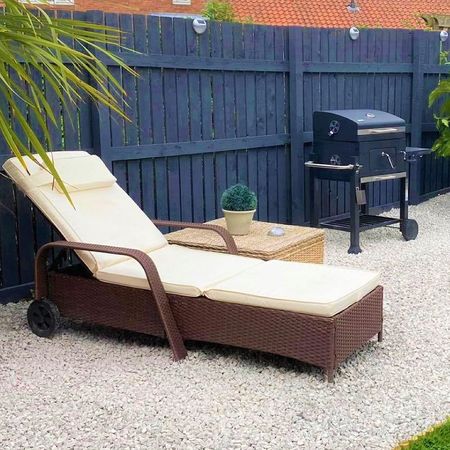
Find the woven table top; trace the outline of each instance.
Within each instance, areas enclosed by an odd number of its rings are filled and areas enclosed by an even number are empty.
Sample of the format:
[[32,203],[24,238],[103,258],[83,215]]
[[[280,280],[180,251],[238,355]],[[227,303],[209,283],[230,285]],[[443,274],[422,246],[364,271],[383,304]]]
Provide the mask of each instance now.
[[[290,225],[253,221],[248,235],[242,236],[233,236],[240,254],[252,255],[256,257],[264,257],[269,258],[280,253],[285,252],[291,248],[297,248],[301,246],[306,246],[318,241],[323,241],[324,237],[324,231],[320,229]],[[224,242],[218,234],[208,230],[188,229],[184,229],[167,234],[166,237],[170,243],[218,251],[224,251],[225,247]],[[282,236],[269,236],[268,231],[277,226],[282,227],[286,234]],[[225,219],[221,218],[206,223],[208,223],[222,226],[226,228]]]

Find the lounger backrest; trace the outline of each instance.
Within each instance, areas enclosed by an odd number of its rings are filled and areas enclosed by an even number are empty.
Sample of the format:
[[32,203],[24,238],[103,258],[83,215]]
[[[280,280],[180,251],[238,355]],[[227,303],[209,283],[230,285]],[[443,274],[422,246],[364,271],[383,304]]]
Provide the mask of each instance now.
[[[26,157],[27,172],[17,158],[11,158],[4,163],[3,168],[16,184],[54,225],[66,240],[134,248],[149,252],[167,245],[167,240],[138,206],[120,187],[111,173],[99,158],[82,151],[64,151],[48,154],[54,159],[55,165],[68,190],[75,207],[71,205],[66,197],[54,183],[51,175],[41,167]],[[127,258],[123,256],[86,252],[78,252],[79,256],[93,273]]]

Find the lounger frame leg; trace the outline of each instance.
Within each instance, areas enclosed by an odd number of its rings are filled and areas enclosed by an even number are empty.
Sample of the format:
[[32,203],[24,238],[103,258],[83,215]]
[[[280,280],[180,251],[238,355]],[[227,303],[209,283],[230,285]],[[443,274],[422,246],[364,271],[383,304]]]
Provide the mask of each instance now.
[[335,369],[333,368],[327,368],[325,371],[326,377],[328,382],[331,383],[334,381]]
[[38,250],[35,261],[35,269],[36,299],[48,298],[47,262],[48,252],[53,248],[64,248],[72,250],[80,250],[94,252],[122,255],[135,259],[143,268],[147,278],[151,291],[149,291],[149,301],[151,301],[151,296],[153,296],[168,340],[173,353],[174,360],[177,361],[186,357],[187,353],[182,337],[172,312],[169,300],[167,296],[155,265],[149,256],[140,250],[94,244],[60,241],[56,241],[44,245]]

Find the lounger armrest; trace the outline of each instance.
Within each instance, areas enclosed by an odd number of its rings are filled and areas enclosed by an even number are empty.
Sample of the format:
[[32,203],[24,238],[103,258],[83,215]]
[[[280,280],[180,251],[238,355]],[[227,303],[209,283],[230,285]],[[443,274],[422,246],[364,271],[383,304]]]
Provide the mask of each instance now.
[[169,301],[156,267],[150,256],[140,250],[127,248],[95,244],[64,241],[54,241],[46,244],[40,247],[36,255],[35,264],[35,285],[36,299],[40,299],[48,296],[47,269],[46,262],[49,251],[53,248],[63,248],[73,250],[77,250],[113,254],[127,256],[136,260],[142,267],[145,273],[152,293],[154,298],[170,344],[176,361],[186,356],[186,351],[183,340],[176,323],[171,309]]
[[217,225],[200,223],[180,222],[176,221],[160,220],[151,220],[157,226],[165,226],[179,228],[191,228],[208,230],[213,231],[220,235],[224,241],[227,249],[230,254],[238,254],[238,250],[234,239],[227,229],[221,226]]

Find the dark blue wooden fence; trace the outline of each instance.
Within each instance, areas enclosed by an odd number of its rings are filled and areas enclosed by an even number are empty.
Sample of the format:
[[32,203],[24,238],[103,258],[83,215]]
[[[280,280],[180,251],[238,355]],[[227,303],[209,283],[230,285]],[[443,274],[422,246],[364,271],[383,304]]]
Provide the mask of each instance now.
[[[204,36],[195,35],[190,20],[134,15],[104,14],[100,12],[76,12],[76,18],[119,27],[123,32],[123,45],[140,53],[122,51],[119,55],[141,75],[137,79],[122,70],[112,60],[104,60],[127,92],[126,109],[131,121],[127,122],[104,107],[97,108],[87,100],[67,111],[54,99],[54,109],[61,112],[61,128],[51,128],[54,149],[85,149],[98,154],[114,172],[120,183],[150,217],[203,221],[220,215],[220,194],[228,185],[238,182],[246,183],[257,192],[259,200],[258,217],[262,220],[299,223],[307,222],[306,177],[303,164],[312,148],[312,114],[315,110],[345,108],[374,108],[388,111],[406,119],[409,143],[414,146],[430,146],[436,137],[432,111],[427,106],[427,95],[450,68],[438,65],[441,46],[438,33],[406,30],[362,30],[358,41],[351,41],[346,30],[289,28],[235,24],[210,23]],[[0,301],[12,300],[25,295],[33,285],[33,256],[38,246],[57,235],[47,222],[4,177],[0,177]],[[450,188],[450,161],[427,155],[414,167],[410,197],[417,202]],[[331,216],[346,212],[346,185],[336,182],[323,182],[321,188],[322,216]],[[371,191],[370,204],[380,207],[394,205],[398,198],[398,185],[394,182],[383,182]],[[0,141],[0,162],[10,156],[5,143]],[[52,99],[51,87],[45,87],[47,96]],[[62,16],[71,16],[69,12],[56,12]]]

